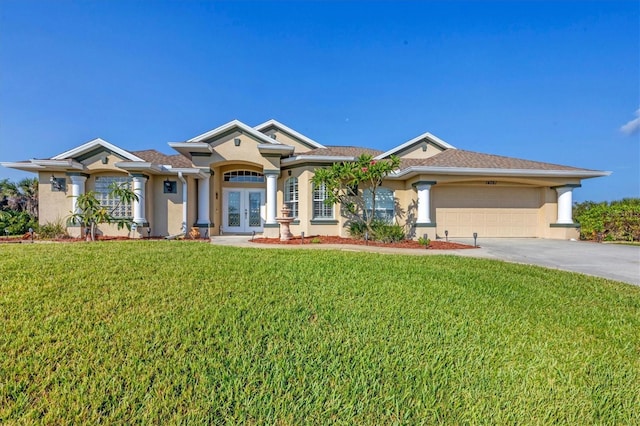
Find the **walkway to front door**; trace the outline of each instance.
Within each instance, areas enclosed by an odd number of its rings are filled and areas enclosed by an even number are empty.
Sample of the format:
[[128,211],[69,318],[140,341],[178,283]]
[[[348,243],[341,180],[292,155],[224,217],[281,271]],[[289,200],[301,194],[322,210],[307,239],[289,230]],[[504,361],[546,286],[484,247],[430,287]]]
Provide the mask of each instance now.
[[254,231],[262,233],[265,213],[265,190],[260,188],[227,188],[223,190],[223,210],[222,231],[226,233],[250,233]]

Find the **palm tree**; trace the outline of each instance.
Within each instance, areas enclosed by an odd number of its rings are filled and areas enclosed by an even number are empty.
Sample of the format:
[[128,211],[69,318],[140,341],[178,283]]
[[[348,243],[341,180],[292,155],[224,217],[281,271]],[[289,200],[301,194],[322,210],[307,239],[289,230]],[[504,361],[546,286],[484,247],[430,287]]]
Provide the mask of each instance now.
[[19,190],[22,201],[23,209],[25,211],[35,218],[38,218],[38,178],[24,178],[18,182],[17,186]]
[[0,208],[3,210],[11,210],[19,212],[24,211],[36,218],[38,217],[38,178],[25,178],[16,183],[12,182],[7,179],[0,180]]

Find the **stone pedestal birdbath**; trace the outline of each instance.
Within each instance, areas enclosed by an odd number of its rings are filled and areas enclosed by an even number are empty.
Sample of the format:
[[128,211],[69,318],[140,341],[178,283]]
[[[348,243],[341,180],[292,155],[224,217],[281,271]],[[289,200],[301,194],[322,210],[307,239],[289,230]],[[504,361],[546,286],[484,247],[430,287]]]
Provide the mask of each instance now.
[[282,217],[276,217],[276,221],[280,224],[280,241],[286,241],[290,240],[294,237],[290,231],[290,224],[295,218],[290,216],[291,211],[287,205],[285,204],[281,210]]

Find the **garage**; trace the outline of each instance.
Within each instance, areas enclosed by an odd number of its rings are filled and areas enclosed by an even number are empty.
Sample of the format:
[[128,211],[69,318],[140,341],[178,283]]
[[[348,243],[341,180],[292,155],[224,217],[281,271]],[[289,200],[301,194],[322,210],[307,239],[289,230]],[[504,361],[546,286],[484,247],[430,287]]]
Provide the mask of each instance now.
[[538,220],[542,199],[542,192],[541,188],[507,186],[436,186],[433,190],[433,202],[438,235],[442,237],[447,229],[449,237],[471,237],[475,231],[481,237],[538,237]]

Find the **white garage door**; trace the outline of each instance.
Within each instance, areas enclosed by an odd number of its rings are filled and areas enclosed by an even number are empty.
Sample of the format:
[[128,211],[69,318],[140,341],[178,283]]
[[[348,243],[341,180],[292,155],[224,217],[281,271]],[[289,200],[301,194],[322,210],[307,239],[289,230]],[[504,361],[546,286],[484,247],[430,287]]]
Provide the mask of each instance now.
[[449,237],[472,237],[474,232],[483,237],[538,237],[538,217],[542,200],[541,190],[536,188],[465,186],[467,187],[434,187],[432,197],[435,208],[435,215],[438,235],[443,236],[446,229],[449,233]]

